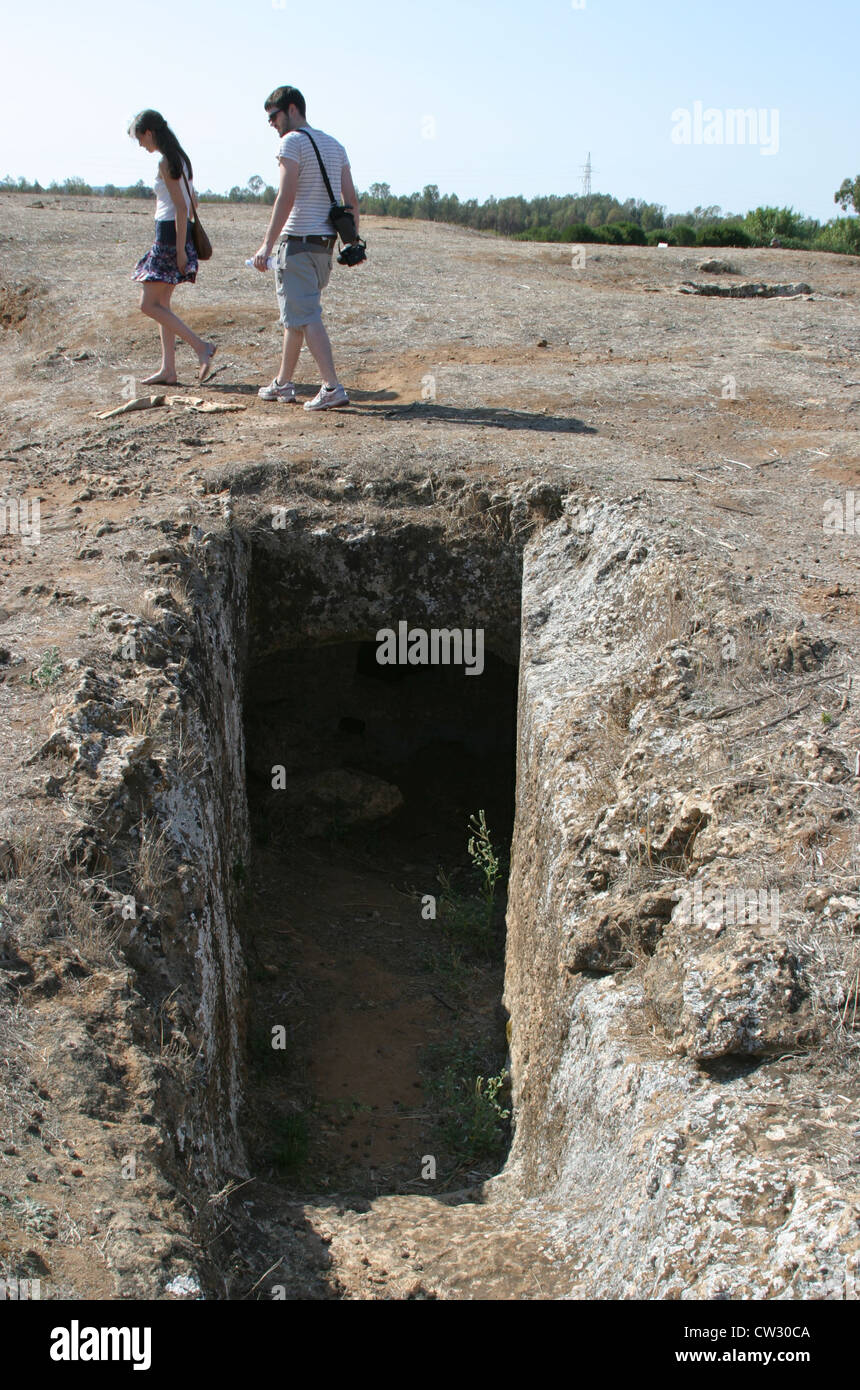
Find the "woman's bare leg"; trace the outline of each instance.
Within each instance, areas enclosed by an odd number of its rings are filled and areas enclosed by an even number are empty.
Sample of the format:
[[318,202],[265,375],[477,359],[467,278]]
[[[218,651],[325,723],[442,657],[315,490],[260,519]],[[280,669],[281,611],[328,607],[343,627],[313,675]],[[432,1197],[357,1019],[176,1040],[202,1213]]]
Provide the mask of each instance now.
[[[161,366],[151,376],[142,378],[142,386],[176,386],[176,338],[165,324],[158,324],[158,335],[161,339]],[[145,314],[144,301],[154,303],[163,303],[169,310],[169,292],[175,286],[165,285],[163,281],[146,281],[146,291],[140,300],[140,308]]]
[[[159,333],[162,347],[161,364],[156,373],[142,380],[142,384],[177,384],[175,357],[175,334],[165,324],[159,323]],[[174,287],[163,282],[147,282],[152,288],[152,298],[169,309],[171,293]]]
[[[162,346],[162,361],[160,373],[167,383],[175,383],[177,379],[175,356],[176,339],[173,331],[161,322],[159,330]],[[164,298],[165,307],[170,308],[170,300],[174,286],[170,285],[163,286],[167,292]]]
[[[161,375],[175,377],[175,357],[173,353],[173,339],[178,336],[188,343],[196,353],[199,362],[202,366],[213,353],[215,345],[199,338],[169,307],[170,298],[175,287],[164,282],[152,281],[143,283],[140,307],[143,313],[157,322],[161,331],[163,356],[162,368],[166,368]],[[170,358],[173,358],[173,365],[170,369]]]

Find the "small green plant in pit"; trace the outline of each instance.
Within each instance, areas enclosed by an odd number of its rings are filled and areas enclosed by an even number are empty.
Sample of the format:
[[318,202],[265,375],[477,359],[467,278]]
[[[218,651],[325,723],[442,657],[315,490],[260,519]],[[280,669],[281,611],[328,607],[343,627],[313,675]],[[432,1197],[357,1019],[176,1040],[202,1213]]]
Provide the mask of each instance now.
[[469,820],[468,853],[480,884],[479,891],[461,889],[455,882],[456,871],[449,873],[440,868],[436,877],[442,889],[438,903],[438,920],[447,950],[443,964],[447,964],[455,973],[469,957],[497,959],[503,946],[503,929],[494,919],[497,915],[496,886],[502,875],[501,859],[494,849],[483,810]]
[[492,930],[488,927],[484,903],[473,895],[459,890],[452,880],[452,876],[440,869],[437,876],[441,889],[438,904],[438,920],[446,947],[446,963],[456,971],[463,963],[466,955],[484,956],[491,954],[493,942]]
[[297,1172],[307,1163],[309,1146],[309,1128],[306,1116],[302,1113],[288,1114],[275,1114],[268,1129],[273,1139],[269,1149],[269,1156],[272,1163],[280,1170],[288,1172]]
[[483,879],[483,894],[486,906],[486,925],[490,927],[492,918],[496,884],[501,872],[500,861],[494,850],[486,822],[485,813],[482,808],[477,816],[471,815],[469,822],[470,836],[467,848],[474,867]]
[[62,661],[57,647],[51,647],[43,656],[39,665],[31,674],[28,681],[32,686],[37,684],[43,688],[48,688],[56,683],[62,671]]
[[485,1076],[486,1059],[478,1047],[457,1041],[428,1049],[427,1057],[431,1073],[426,1087],[438,1105],[440,1135],[459,1163],[467,1164],[499,1160],[505,1152],[511,1111],[505,1102],[508,1098],[509,1074],[504,1068],[495,1075]]

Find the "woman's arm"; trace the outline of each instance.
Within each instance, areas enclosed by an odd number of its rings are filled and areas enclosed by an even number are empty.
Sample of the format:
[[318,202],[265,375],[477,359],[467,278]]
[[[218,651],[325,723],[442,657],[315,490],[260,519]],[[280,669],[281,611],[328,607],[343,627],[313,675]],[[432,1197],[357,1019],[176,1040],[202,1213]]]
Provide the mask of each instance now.
[[177,265],[181,273],[185,271],[186,259],[185,248],[187,236],[188,215],[184,192],[184,183],[182,179],[176,180],[171,176],[165,160],[161,160],[161,172],[171,197],[175,211],[176,235],[176,253]]

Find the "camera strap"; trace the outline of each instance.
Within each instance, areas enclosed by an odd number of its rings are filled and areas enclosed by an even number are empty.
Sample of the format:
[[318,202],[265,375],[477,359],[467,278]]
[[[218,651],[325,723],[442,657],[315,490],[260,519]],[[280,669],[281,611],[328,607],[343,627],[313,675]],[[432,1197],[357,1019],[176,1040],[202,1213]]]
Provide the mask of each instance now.
[[338,260],[340,264],[355,265],[366,259],[363,249],[365,245],[358,236],[354,210],[335,198],[327,172],[318,147],[313,138],[305,127],[299,127],[300,131],[308,136],[315,151],[321,172],[331,203],[329,218],[344,249]]
[[315,151],[321,172],[330,200],[333,205],[338,204],[339,200],[335,198],[329,178],[318,147],[313,138],[305,127],[300,127],[298,132],[307,135]]

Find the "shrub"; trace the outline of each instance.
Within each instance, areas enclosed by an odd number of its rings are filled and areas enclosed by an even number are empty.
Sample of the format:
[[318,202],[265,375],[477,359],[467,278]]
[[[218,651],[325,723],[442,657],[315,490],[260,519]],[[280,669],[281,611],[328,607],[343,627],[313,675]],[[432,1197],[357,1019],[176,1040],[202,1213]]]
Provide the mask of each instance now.
[[761,206],[748,212],[744,219],[744,228],[753,240],[766,245],[775,237],[780,238],[802,236],[809,228],[800,214],[790,207],[782,207]]
[[544,242],[569,243],[595,242],[598,238],[594,230],[585,224],[569,224],[562,227],[542,226],[531,228],[522,232],[515,234],[515,239]]
[[631,245],[646,245],[646,235],[642,228],[636,224],[631,222],[619,222],[621,223],[610,224],[621,232],[624,244]]
[[696,236],[696,245],[711,247],[748,247],[752,245],[752,238],[740,227],[721,224],[702,228]]
[[675,244],[679,246],[694,246],[696,238],[696,232],[694,228],[687,224],[681,224],[676,226],[672,229],[675,237]]
[[646,234],[646,244],[654,246],[663,241],[672,246],[691,246],[695,244],[696,234],[692,227],[683,224],[675,227],[654,229]]
[[607,244],[623,244],[624,240],[623,234],[618,224],[609,224],[595,229],[595,240]]
[[573,243],[593,243],[598,239],[594,229],[583,223],[569,224],[563,228],[563,241]]
[[672,246],[694,246],[696,239],[696,230],[688,224],[679,224],[669,228],[657,229],[648,236],[655,235],[657,240],[665,240]]
[[836,218],[817,235],[813,243],[815,249],[855,254],[860,254],[860,218],[856,217]]

